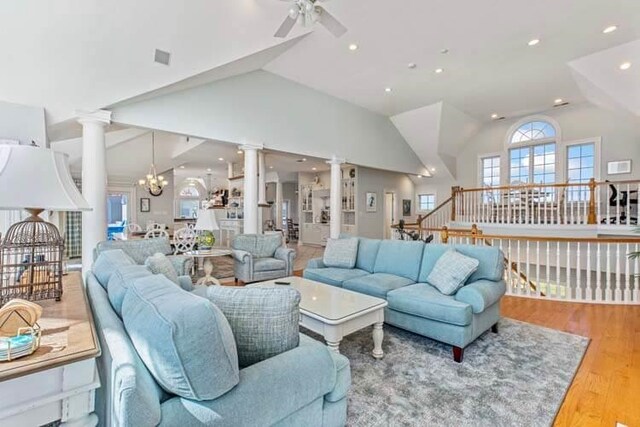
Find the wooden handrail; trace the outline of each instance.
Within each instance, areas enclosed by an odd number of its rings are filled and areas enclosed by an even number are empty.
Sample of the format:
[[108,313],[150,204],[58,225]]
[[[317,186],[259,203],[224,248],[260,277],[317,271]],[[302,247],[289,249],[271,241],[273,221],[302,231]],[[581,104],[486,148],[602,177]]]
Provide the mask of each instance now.
[[[582,243],[633,243],[640,244],[640,238],[631,238],[627,237],[623,238],[612,237],[608,238],[596,237],[553,237],[535,236],[513,235],[489,235],[482,233],[481,236],[485,239],[519,240],[527,240],[535,242],[552,242],[571,243],[575,242]],[[449,237],[472,237],[469,232],[449,231]]]
[[[590,182],[585,183],[554,183],[550,184],[536,183],[500,186],[491,186],[471,188],[454,187],[456,193],[475,192],[487,192],[503,190],[515,190],[537,188],[543,187],[552,188],[581,187],[589,187]],[[632,184],[636,184],[640,185],[640,179],[636,180],[606,181],[598,182],[592,179],[592,180],[596,186],[602,186]]]
[[441,210],[443,210],[446,206],[448,204],[453,201],[453,196],[452,196],[447,199],[441,203],[432,210],[425,215],[418,218],[418,220],[417,224],[421,224],[428,218],[434,215]]

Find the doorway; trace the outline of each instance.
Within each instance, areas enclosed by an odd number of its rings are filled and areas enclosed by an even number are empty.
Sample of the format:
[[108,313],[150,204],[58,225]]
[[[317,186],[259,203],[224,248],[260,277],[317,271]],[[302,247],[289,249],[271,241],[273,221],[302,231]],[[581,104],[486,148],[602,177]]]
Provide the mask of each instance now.
[[384,239],[392,239],[392,231],[391,226],[396,222],[395,201],[395,193],[391,192],[385,192],[384,197],[384,228],[383,233]]
[[107,237],[110,240],[114,238],[114,234],[125,232],[126,227],[132,220],[132,214],[131,203],[133,199],[132,196],[132,191],[129,189],[109,189],[107,196],[107,220],[108,224]]

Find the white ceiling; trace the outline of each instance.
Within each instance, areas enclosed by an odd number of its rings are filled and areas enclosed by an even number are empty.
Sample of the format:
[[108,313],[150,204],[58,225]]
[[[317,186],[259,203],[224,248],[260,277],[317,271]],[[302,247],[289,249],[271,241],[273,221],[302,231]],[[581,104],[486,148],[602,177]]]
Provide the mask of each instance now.
[[[487,120],[493,112],[509,116],[548,109],[556,98],[577,102],[584,100],[571,75],[566,62],[640,37],[640,0],[502,0],[482,1],[406,0],[399,2],[376,0],[351,0],[327,2],[327,8],[350,29],[341,39],[335,39],[325,31],[318,29],[268,65],[264,69],[389,116],[442,101],[482,120]],[[612,23],[619,26],[618,31],[604,35],[601,30]],[[535,38],[542,40],[537,46],[529,47],[526,43]],[[353,52],[348,49],[349,43],[358,43],[359,49]],[[415,70],[408,69],[407,63],[417,63]],[[445,70],[440,75],[433,72],[439,67]],[[384,87],[393,87],[392,93],[385,93]],[[449,49],[448,55],[439,53],[444,48]]]

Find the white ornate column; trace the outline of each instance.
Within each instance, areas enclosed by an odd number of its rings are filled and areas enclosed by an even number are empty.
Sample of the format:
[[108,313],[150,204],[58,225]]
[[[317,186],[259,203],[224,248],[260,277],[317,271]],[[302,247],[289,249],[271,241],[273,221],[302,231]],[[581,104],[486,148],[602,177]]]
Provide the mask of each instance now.
[[275,219],[277,229],[283,229],[282,215],[283,211],[282,212],[283,198],[283,184],[279,180],[276,184],[276,193],[275,202],[276,206],[275,213],[276,218]]
[[105,126],[111,122],[111,111],[99,110],[92,112],[77,112],[77,120],[82,126],[82,194],[93,210],[82,212],[82,264],[83,272],[90,270],[93,260],[93,250],[100,241],[106,240],[107,236],[107,180],[106,159]]
[[258,167],[257,156],[258,150],[263,149],[262,145],[246,144],[240,147],[244,152],[244,234],[258,234]]
[[342,166],[345,162],[345,159],[340,159],[334,156],[331,160],[327,161],[331,166],[331,177],[330,200],[330,238],[337,239],[341,233],[342,215],[341,216],[342,211],[341,207],[342,201]]

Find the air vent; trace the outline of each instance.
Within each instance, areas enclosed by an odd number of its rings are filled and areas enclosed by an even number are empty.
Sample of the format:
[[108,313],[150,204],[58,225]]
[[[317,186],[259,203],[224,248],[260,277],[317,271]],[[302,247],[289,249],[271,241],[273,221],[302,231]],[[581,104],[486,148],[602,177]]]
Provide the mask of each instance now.
[[569,102],[561,102],[563,103],[556,104],[555,103],[554,108],[561,107],[569,105]]
[[499,117],[493,120],[500,121],[498,120],[503,120],[507,117],[503,116],[500,116],[502,117]]
[[158,63],[169,66],[170,61],[170,57],[172,55],[168,52],[157,49],[155,51],[154,60],[157,64]]

